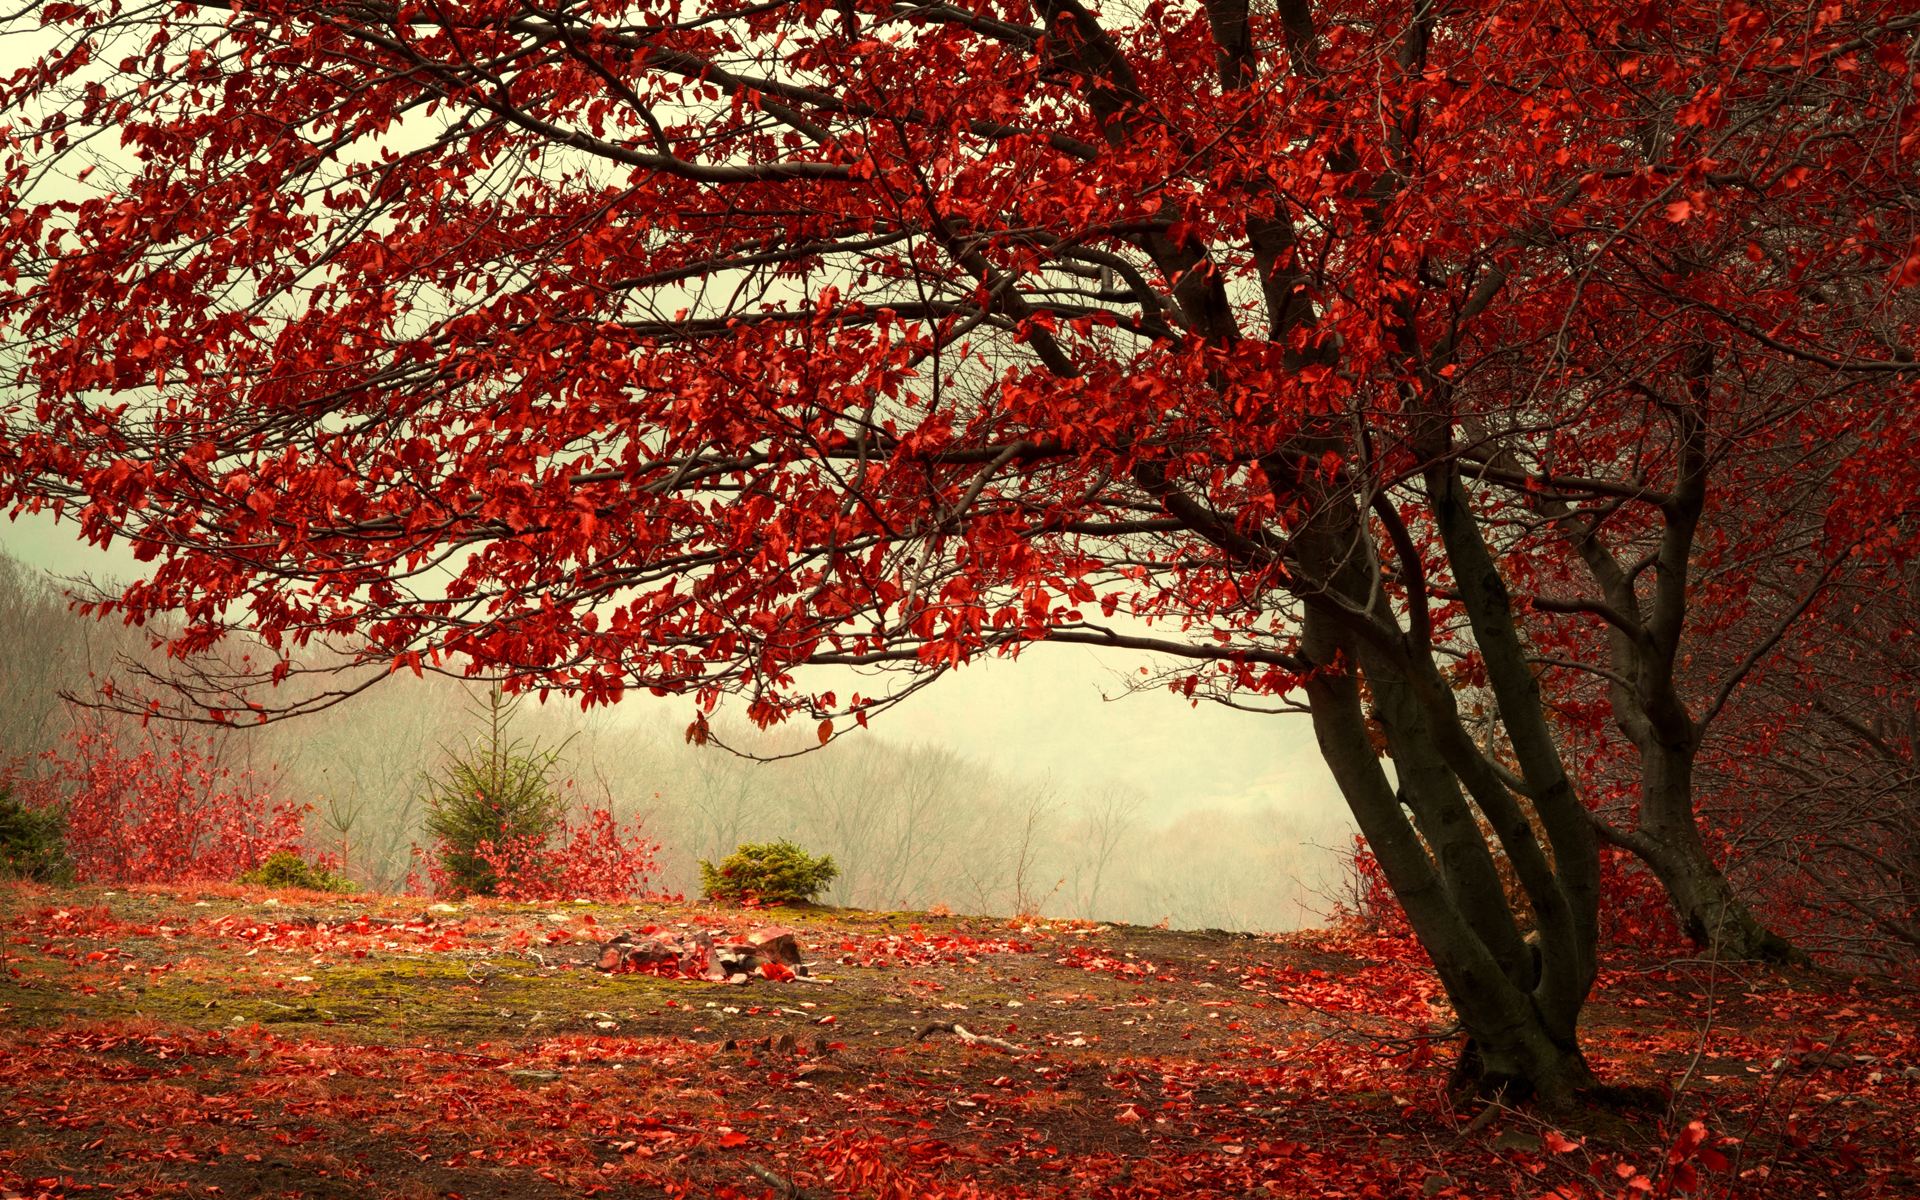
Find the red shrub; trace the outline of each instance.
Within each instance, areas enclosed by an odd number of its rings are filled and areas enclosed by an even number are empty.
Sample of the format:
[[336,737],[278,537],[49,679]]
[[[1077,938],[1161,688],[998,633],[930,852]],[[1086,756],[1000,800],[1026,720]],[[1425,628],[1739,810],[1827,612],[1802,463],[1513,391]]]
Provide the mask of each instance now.
[[[488,864],[499,881],[495,894],[504,899],[546,901],[579,898],[618,902],[646,892],[651,875],[657,871],[658,844],[645,837],[639,820],[624,828],[605,807],[586,810],[579,822],[563,824],[550,838],[537,839],[526,837],[479,843],[473,852]],[[420,867],[424,868],[426,882],[437,895],[449,890],[448,874],[440,865],[438,852],[424,854],[415,848],[420,865],[409,877],[409,888],[420,890]]]
[[1355,835],[1346,878],[1333,915],[1337,924],[1349,925],[1368,932],[1392,936],[1410,934],[1410,929],[1404,911],[1387,881],[1380,863],[1363,836]]
[[624,830],[606,808],[588,809],[582,822],[563,827],[564,845],[549,854],[556,892],[562,896],[616,901],[646,891],[650,876],[658,870],[655,858],[660,845],[644,837],[639,820]]
[[277,850],[299,850],[307,806],[277,800],[246,771],[236,773],[215,761],[211,745],[175,731],[148,730],[135,752],[102,728],[82,726],[69,731],[61,746],[43,755],[44,774],[24,788],[32,804],[61,806],[66,814],[66,847],[80,881],[123,884],[232,879]]

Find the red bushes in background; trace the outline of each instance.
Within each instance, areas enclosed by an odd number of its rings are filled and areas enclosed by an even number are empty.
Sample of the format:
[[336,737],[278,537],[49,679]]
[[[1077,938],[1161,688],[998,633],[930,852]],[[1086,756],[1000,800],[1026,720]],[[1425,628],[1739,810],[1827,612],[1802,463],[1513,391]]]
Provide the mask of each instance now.
[[[313,806],[280,799],[250,771],[221,764],[213,741],[155,727],[131,736],[114,734],[94,724],[70,729],[56,749],[43,754],[38,777],[17,783],[18,794],[33,808],[58,808],[65,818],[65,849],[80,883],[126,884],[231,881],[278,851],[292,851],[325,870],[335,868],[331,858],[303,853],[304,821]],[[603,806],[588,810],[544,836],[481,841],[475,852],[499,879],[494,894],[513,900],[591,899],[617,901],[646,893],[658,867],[659,844],[646,837],[638,820],[624,826]],[[425,877],[436,893],[455,892],[437,852],[425,856]]]
[[22,794],[37,807],[58,806],[66,816],[66,847],[79,881],[102,883],[160,883],[193,880],[231,880],[277,850],[300,850],[305,815],[312,807],[276,799],[249,771],[234,771],[216,761],[212,743],[167,730],[145,730],[137,750],[99,727],[79,726],[68,732],[57,749],[45,753],[40,778],[22,783]]

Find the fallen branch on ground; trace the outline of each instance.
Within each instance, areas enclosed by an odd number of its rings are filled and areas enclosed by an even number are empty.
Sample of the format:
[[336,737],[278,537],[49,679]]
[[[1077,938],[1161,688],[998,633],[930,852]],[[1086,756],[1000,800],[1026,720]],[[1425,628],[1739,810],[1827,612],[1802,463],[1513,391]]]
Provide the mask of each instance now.
[[999,1038],[974,1033],[958,1023],[934,1023],[920,1030],[916,1036],[916,1041],[923,1041],[937,1032],[952,1032],[966,1045],[978,1045],[1010,1054],[1024,1054],[1029,1052],[1026,1048]]
[[781,1200],[816,1200],[816,1194],[801,1188],[791,1181],[766,1168],[754,1163],[746,1163],[746,1169],[768,1186],[774,1188]]

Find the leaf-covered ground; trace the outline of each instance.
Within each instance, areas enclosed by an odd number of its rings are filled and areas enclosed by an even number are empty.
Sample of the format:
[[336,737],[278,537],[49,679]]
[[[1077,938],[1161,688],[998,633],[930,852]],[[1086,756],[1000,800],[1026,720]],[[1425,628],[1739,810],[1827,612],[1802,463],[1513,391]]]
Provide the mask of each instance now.
[[[0,901],[0,1196],[641,1197],[1043,1197],[1920,1196],[1920,1047],[1914,994],[1883,983],[1662,961],[1610,962],[1590,1014],[1590,1053],[1604,1078],[1633,1092],[1575,1115],[1456,1111],[1446,1102],[1447,1011],[1417,953],[1398,940],[1323,932],[1277,938],[826,910],[755,912],[690,905],[430,905],[415,898],[348,899],[234,889],[60,890],[7,886]],[[610,932],[646,926],[741,931],[774,920],[799,930],[820,979],[741,986],[594,971],[594,949]],[[955,1035],[953,1023],[1012,1050]]]

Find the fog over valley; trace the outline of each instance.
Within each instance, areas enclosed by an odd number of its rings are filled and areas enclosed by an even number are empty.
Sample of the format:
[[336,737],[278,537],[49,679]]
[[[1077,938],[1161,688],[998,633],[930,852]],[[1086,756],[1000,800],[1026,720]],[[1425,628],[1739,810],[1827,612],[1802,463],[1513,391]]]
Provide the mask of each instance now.
[[[1276,931],[1319,923],[1342,890],[1351,825],[1303,718],[1194,705],[1161,689],[1128,694],[1147,656],[1072,646],[1036,646],[1016,661],[981,661],[946,676],[833,744],[767,763],[741,755],[789,756],[814,744],[813,730],[789,725],[761,733],[740,719],[741,705],[723,702],[713,727],[728,749],[687,743],[693,700],[632,692],[617,705],[584,713],[565,697],[518,705],[510,736],[530,746],[557,747],[570,805],[607,807],[659,842],[657,887],[690,893],[698,889],[697,859],[718,859],[738,843],[783,838],[834,857],[842,872],[825,899],[832,904],[1009,915],[1019,912],[1180,927]],[[404,886],[421,833],[425,780],[483,728],[486,687],[441,677],[399,675],[328,711],[259,729],[214,731],[219,761],[252,772],[278,796],[316,805],[307,825],[314,849],[344,856],[349,875],[378,889]],[[11,700],[0,725],[0,754],[28,768],[73,722],[107,719],[69,710],[57,693],[88,691],[88,675],[124,677],[123,655],[157,663],[140,632],[70,614],[56,577],[131,577],[141,566],[119,548],[104,552],[76,543],[71,527],[28,516],[0,527],[0,634],[13,650],[0,660],[0,683]],[[125,722],[123,737],[149,737]]]

